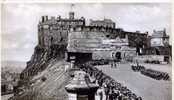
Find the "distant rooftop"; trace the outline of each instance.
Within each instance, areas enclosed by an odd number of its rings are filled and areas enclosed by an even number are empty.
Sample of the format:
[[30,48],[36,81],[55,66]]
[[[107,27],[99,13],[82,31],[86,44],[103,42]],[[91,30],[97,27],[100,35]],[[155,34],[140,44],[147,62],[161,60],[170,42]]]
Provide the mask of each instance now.
[[90,19],[91,22],[103,22],[114,23],[111,19],[107,19],[105,18],[102,20],[94,20]]
[[159,31],[153,30],[152,37],[160,37],[158,38],[163,37],[168,37],[166,34],[166,29],[162,30],[157,30]]

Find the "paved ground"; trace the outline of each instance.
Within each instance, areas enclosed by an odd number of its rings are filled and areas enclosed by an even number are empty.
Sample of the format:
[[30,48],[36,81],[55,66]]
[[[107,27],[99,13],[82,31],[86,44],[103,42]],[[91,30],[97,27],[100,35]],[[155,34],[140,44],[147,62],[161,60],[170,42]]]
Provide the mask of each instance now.
[[[139,73],[141,72],[133,72],[131,69],[130,64],[120,64],[120,66],[116,68],[111,68],[110,65],[98,66],[96,67],[103,70],[102,71],[108,75],[109,75],[116,80],[121,83],[128,87],[131,90],[137,95],[142,97],[143,99],[144,100],[172,100],[172,83],[171,81],[157,80],[150,78],[141,74]],[[162,71],[167,72],[171,74],[171,65],[163,65],[147,64],[143,64],[146,68],[150,68]]]

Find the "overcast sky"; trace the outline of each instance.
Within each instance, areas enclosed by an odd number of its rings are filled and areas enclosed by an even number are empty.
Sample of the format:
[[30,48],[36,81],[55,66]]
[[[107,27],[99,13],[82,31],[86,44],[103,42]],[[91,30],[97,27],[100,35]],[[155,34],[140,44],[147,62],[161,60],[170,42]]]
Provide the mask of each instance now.
[[[71,4],[57,4],[53,3],[55,4],[8,4],[2,5],[2,49],[1,47],[2,53],[2,60],[29,61],[33,53],[34,48],[37,44],[37,25],[39,20],[42,15],[55,16],[61,15],[63,17],[68,17],[68,12],[71,11]],[[122,28],[125,30],[130,31],[134,31],[138,30],[142,32],[148,31],[150,35],[152,33],[153,29],[162,30],[166,28],[168,34],[170,34],[171,18],[171,8],[170,4],[165,3],[161,4],[157,3],[149,4],[150,3],[144,4],[135,4],[131,3],[133,4],[77,4],[73,7],[73,11],[75,11],[75,17],[79,17],[84,16],[89,22],[89,19],[100,19],[107,18],[112,19],[115,23],[116,21],[116,27]]]

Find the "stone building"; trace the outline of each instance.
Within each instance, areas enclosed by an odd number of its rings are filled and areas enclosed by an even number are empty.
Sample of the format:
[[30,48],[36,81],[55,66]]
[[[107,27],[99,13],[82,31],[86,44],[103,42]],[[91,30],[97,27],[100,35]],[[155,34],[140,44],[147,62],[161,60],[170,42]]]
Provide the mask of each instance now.
[[[83,17],[79,18],[75,18],[75,16],[74,12],[69,12],[69,18],[61,18],[61,16],[48,18],[48,16],[42,16],[42,18],[38,25],[38,46],[42,48],[44,48],[49,51],[48,55],[57,55],[57,54],[54,53],[57,51],[61,51],[58,49],[63,48],[62,52],[58,54],[63,54],[67,52],[66,47],[68,44],[68,37],[69,33],[73,31],[77,33],[80,32],[83,34],[89,35],[84,38],[83,37],[83,41],[89,41],[88,38],[90,35],[94,38],[95,36],[95,39],[92,40],[91,39],[93,47],[95,44],[97,48],[99,45],[104,47],[105,45],[101,43],[97,40],[107,40],[111,41],[117,38],[118,36],[120,39],[121,40],[128,39],[127,47],[135,48],[139,55],[141,50],[147,47],[147,38],[148,34],[146,33],[140,33],[139,31],[135,32],[128,32],[120,28],[116,28],[116,24],[111,19],[95,20],[90,20],[90,22],[89,26],[86,25],[85,18]],[[80,52],[88,51],[88,49],[86,47],[85,50],[77,51]],[[82,42],[81,44],[75,43],[78,45],[82,45]],[[110,48],[108,44],[106,48]],[[114,44],[118,44],[120,43],[116,43]],[[72,34],[75,35],[75,33]],[[84,35],[79,35],[82,36]],[[90,44],[89,42],[88,45]]]
[[98,20],[91,20],[89,26],[86,26],[85,18],[83,17],[82,17],[79,19],[74,17],[74,12],[69,12],[69,18],[61,18],[61,16],[59,16],[56,18],[54,17],[48,18],[48,16],[42,16],[42,18],[38,25],[38,43],[41,47],[45,47],[48,48],[53,44],[59,45],[66,44],[67,46],[67,38],[69,31],[70,33],[70,28],[83,27],[84,29],[84,26],[86,30],[93,31],[99,31],[103,33],[104,33],[105,37],[109,39],[114,39],[119,36],[121,38],[125,38],[126,34],[128,36],[129,42],[129,46],[134,47],[140,46],[141,47],[145,47],[148,45],[146,44],[147,38],[148,33],[133,32],[129,32],[122,30],[124,29],[116,28],[116,27],[115,23],[111,20],[110,19]]
[[125,38],[125,36],[128,36],[129,42],[129,46],[133,47],[137,47],[144,48],[148,47],[147,40],[148,42],[148,32],[144,33],[142,33],[139,31],[133,32],[129,32],[124,30],[120,28],[117,28],[115,22],[114,22],[110,19],[105,19],[105,18],[102,20],[92,20],[91,18],[90,22],[90,26],[94,26],[103,27],[109,32],[105,34],[107,38],[112,39],[114,39],[119,36],[121,38]]
[[115,22],[114,22],[110,19],[103,18],[105,19],[101,20],[94,20],[90,19],[90,26],[103,26],[104,27],[115,28],[116,26]]
[[151,41],[151,47],[164,46],[168,46],[169,44],[169,37],[170,36],[166,35],[166,30],[165,29],[163,30],[158,31],[154,30],[152,36],[150,37]]
[[158,31],[154,30],[151,36],[148,37],[148,38],[150,42],[148,43],[151,45],[143,50],[145,51],[144,54],[149,55],[156,55],[160,56],[164,58],[164,61],[169,62],[172,55],[172,48],[170,44],[169,43],[169,37],[166,33],[166,30],[165,29],[163,30]]
[[[40,53],[44,55],[44,60],[48,59],[50,57],[54,57],[58,56],[62,58],[64,58],[67,51],[68,41],[68,36],[70,32],[76,32],[76,33],[80,32],[81,34],[85,34],[85,38],[83,38],[83,41],[87,41],[92,43],[90,45],[98,47],[98,50],[100,47],[107,48],[112,48],[113,50],[113,46],[108,45],[100,43],[104,40],[114,41],[115,39],[119,37],[121,41],[125,39],[126,38],[127,39],[127,43],[126,48],[135,48],[137,53],[140,54],[141,51],[148,46],[147,43],[148,33],[142,33],[138,31],[134,32],[129,32],[124,30],[120,28],[116,28],[116,24],[111,19],[95,20],[90,20],[90,24],[87,27],[86,22],[84,17],[79,18],[75,18],[75,13],[73,12],[69,12],[69,18],[61,18],[61,16],[54,17],[48,18],[48,16],[42,16],[41,20],[38,25],[38,44],[36,48],[36,52],[42,52]],[[89,51],[86,47],[85,50],[80,50],[75,52],[81,52],[88,51],[88,54],[91,49]],[[39,55],[35,54],[34,56],[33,54],[33,58],[37,59]],[[74,43],[77,45],[82,45],[86,46],[82,43],[78,44],[79,43]],[[32,60],[27,63],[27,65],[28,65],[32,64]],[[90,34],[93,39],[88,40],[90,36]],[[121,42],[121,46],[125,48],[122,44],[125,44]],[[116,43],[112,43],[112,45],[115,44],[120,44],[115,42]],[[72,34],[75,36],[75,33]],[[78,36],[82,36],[84,35],[80,35]],[[89,42],[88,45],[90,44]]]
[[[110,39],[105,36],[105,34],[110,32],[110,30],[106,30],[106,28],[99,26],[86,26],[82,27],[79,27],[73,28],[69,34],[68,39],[68,44],[67,48],[68,54],[68,61],[72,55],[79,59],[76,61],[85,60],[85,59],[83,58],[87,58],[86,60],[100,60],[104,59],[111,60],[117,59],[117,57],[120,59],[130,58],[131,57],[136,56],[136,48],[134,47],[130,47],[129,44],[128,35],[125,36],[125,38],[121,38],[118,36],[114,39]],[[76,56],[78,55],[78,57]],[[85,57],[84,56],[85,54]]]
[[150,47],[145,49],[147,55],[148,54],[151,55],[149,54],[158,55],[166,55],[170,56],[169,55],[171,56],[171,46],[169,44],[169,37],[170,36],[166,35],[166,31],[165,29],[161,31],[158,31],[154,30],[152,36],[149,36],[150,43]]
[[42,16],[42,20],[39,22],[38,27],[38,39],[39,43],[38,43],[40,46],[48,48],[53,44],[59,45],[60,44],[66,44],[68,34],[70,27],[83,26],[85,25],[85,19],[86,18],[82,17],[79,19],[74,17],[74,12],[69,12],[69,18],[61,18],[61,16],[59,16],[56,18],[54,17],[48,18],[48,16]]
[[[109,19],[97,20],[91,20],[89,26],[86,25],[86,20],[84,17],[78,18],[75,17],[75,13],[73,12],[69,12],[69,17],[67,18],[63,18],[60,16],[48,18],[48,16],[42,16],[41,19],[38,24],[38,44],[35,48],[34,50],[34,54],[32,55],[31,60],[27,62],[27,68],[21,73],[20,78],[23,79],[27,79],[29,75],[30,76],[33,76],[43,69],[45,69],[51,58],[52,59],[68,59],[72,57],[70,56],[76,56],[80,62],[80,60],[89,60],[95,57],[94,56],[93,54],[97,54],[98,51],[102,51],[102,54],[107,54],[106,51],[113,55],[108,57],[112,57],[116,56],[122,59],[131,57],[136,54],[151,54],[150,40],[149,36],[147,32],[143,33],[139,31],[134,32],[130,32],[126,31],[121,28],[117,28],[115,22]],[[77,36],[80,38],[75,40],[69,38],[69,37],[76,37]],[[109,41],[108,44],[104,44],[103,41]],[[162,49],[160,50],[167,50],[162,52],[165,52],[169,50],[167,49]],[[126,55],[128,54],[134,54],[132,55]],[[75,46],[72,48],[73,44]],[[103,59],[102,56],[101,59]],[[75,49],[73,48],[76,47]]]
[[14,89],[17,85],[19,78],[19,73],[14,73],[7,71],[6,71],[2,73],[1,76],[1,94],[4,95],[13,93],[15,89]]

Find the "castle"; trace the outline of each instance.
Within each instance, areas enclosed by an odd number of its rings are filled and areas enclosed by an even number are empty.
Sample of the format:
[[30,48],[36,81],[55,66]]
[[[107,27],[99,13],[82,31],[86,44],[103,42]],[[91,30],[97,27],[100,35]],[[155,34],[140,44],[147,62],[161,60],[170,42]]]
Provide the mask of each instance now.
[[[81,33],[77,35],[79,35],[83,33],[86,34],[92,34],[92,36],[101,39],[108,39],[113,40],[117,38],[123,39],[127,38],[128,45],[127,46],[132,48],[136,48],[136,53],[141,54],[152,54],[154,53],[148,51],[155,51],[151,49],[154,47],[157,48],[160,46],[165,46],[167,45],[165,44],[169,44],[168,41],[169,36],[168,36],[165,34],[164,35],[161,33],[165,33],[165,32],[154,31],[154,34],[151,36],[148,35],[148,32],[142,33],[139,31],[133,32],[129,32],[122,29],[116,27],[116,23],[109,19],[104,18],[103,20],[92,20],[91,18],[89,25],[86,25],[86,19],[83,17],[79,18],[75,18],[75,13],[71,11],[70,13],[69,11],[69,18],[62,18],[61,16],[48,18],[48,16],[42,16],[42,18],[38,25],[38,41],[40,42],[37,44],[46,49],[52,48],[50,47],[52,46],[65,46],[65,51],[67,51],[68,52],[66,48],[68,45],[68,38],[69,34],[73,33],[73,35],[78,32],[80,32]],[[161,43],[161,45],[155,45],[155,40],[159,40],[160,40]],[[86,37],[82,39],[86,39],[89,37]],[[160,35],[160,39],[159,38],[159,36],[157,35]],[[160,33],[163,35],[161,35],[158,33]],[[162,45],[164,43],[165,45]],[[161,51],[160,49],[159,52]],[[82,51],[77,51],[80,52]],[[163,54],[165,53],[160,53]]]
[[[142,33],[139,31],[133,32],[129,32],[117,27],[116,23],[110,19],[96,20],[90,20],[89,25],[86,25],[86,19],[83,17],[79,18],[75,18],[75,13],[71,11],[68,18],[63,18],[60,16],[48,18],[48,16],[42,16],[39,22],[38,27],[38,44],[35,48],[34,54],[32,55],[31,60],[27,62],[27,67],[21,74],[21,79],[29,77],[27,76],[32,76],[36,74],[39,70],[43,70],[47,65],[50,60],[55,58],[58,59],[66,59],[67,61],[71,60],[74,56],[77,61],[85,60],[108,59],[112,59],[130,60],[132,56],[141,55],[153,55],[151,54],[160,55],[165,55],[167,60],[171,54],[171,46],[167,45],[169,37],[167,35],[158,37],[156,35],[148,36],[148,32]],[[158,40],[159,38],[160,42],[166,45],[153,45],[155,40]],[[160,32],[156,32],[156,34],[158,33]]]
[[[47,49],[49,49],[51,45],[68,45],[67,40],[68,42],[68,34],[73,31],[89,32],[93,32],[90,34],[97,33],[98,33],[102,36],[98,36],[98,38],[100,38],[104,37],[110,39],[115,39],[118,37],[122,39],[126,38],[126,35],[129,41],[128,46],[133,47],[137,47],[144,48],[148,47],[147,39],[148,37],[148,33],[140,33],[139,31],[133,32],[129,32],[122,30],[124,29],[116,28],[116,24],[111,19],[97,20],[90,20],[90,23],[87,27],[86,22],[86,21],[84,17],[79,18],[75,18],[75,16],[74,12],[69,12],[69,18],[61,18],[61,16],[59,16],[56,18],[54,17],[48,18],[48,16],[42,16],[42,18],[38,25],[38,45]],[[103,36],[101,35],[103,34]]]

